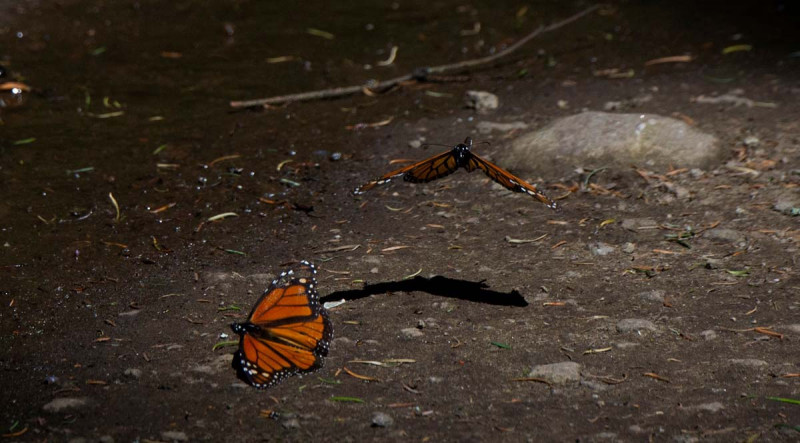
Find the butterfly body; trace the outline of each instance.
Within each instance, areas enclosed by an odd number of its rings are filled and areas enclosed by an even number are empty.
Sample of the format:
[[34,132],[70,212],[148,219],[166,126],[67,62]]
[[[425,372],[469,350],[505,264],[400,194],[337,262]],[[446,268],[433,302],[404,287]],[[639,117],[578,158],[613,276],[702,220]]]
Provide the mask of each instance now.
[[307,277],[298,277],[293,270],[285,271],[274,280],[256,304],[245,323],[231,323],[231,330],[240,336],[239,350],[235,353],[232,363],[239,378],[257,388],[263,389],[272,386],[290,375],[311,372],[321,367],[328,352],[333,333],[332,325],[316,291],[315,268],[311,263],[303,261],[300,265],[312,274]]
[[557,209],[557,204],[541,192],[533,185],[527,182],[472,152],[473,143],[471,138],[467,137],[464,142],[456,145],[450,150],[421,161],[390,172],[355,189],[354,194],[361,194],[376,186],[385,184],[395,178],[402,176],[405,181],[416,183],[426,183],[451,174],[460,168],[465,168],[469,173],[478,169],[482,171],[491,179],[513,192],[520,192],[528,194],[552,209]]

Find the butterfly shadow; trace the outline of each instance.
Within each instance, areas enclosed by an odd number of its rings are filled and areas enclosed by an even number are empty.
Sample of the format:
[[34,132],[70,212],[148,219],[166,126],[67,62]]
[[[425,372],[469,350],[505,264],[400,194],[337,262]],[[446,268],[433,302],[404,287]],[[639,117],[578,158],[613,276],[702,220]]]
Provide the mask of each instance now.
[[528,305],[524,298],[516,289],[506,293],[492,290],[483,280],[478,282],[450,278],[439,276],[428,278],[418,276],[412,279],[368,284],[361,289],[337,291],[322,298],[321,302],[337,301],[342,299],[350,301],[374,295],[395,292],[411,292],[418,291],[440,296],[494,305],[524,307]]

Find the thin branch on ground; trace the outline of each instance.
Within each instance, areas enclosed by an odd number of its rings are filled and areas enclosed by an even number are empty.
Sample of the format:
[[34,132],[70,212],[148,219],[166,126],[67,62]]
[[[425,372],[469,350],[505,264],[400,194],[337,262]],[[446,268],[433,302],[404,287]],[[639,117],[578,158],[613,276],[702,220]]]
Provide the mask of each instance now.
[[413,73],[380,82],[372,80],[362,85],[343,87],[270,97],[266,98],[241,101],[231,101],[230,106],[236,108],[263,106],[298,101],[316,100],[351,95],[367,90],[376,90],[380,91],[388,89],[401,83],[413,80],[424,81],[428,75],[459,71],[476,66],[488,64],[508,55],[515,51],[532,39],[544,33],[558,29],[583,17],[597,10],[601,5],[594,5],[565,19],[547,26],[541,26],[514,44],[504,50],[492,55],[451,64],[432,67],[416,68]]

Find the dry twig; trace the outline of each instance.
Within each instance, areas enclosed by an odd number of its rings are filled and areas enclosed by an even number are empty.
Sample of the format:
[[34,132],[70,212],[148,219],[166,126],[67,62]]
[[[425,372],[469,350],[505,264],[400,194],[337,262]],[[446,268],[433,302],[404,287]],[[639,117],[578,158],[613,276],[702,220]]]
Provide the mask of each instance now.
[[410,80],[423,80],[429,75],[460,71],[471,67],[488,64],[508,55],[515,51],[532,39],[541,34],[555,30],[575,21],[597,10],[600,5],[594,5],[579,12],[565,19],[547,26],[541,26],[514,44],[504,50],[492,55],[451,64],[432,67],[417,68],[413,73],[392,79],[379,82],[373,80],[366,84],[312,91],[302,93],[276,96],[267,98],[239,101],[231,101],[230,106],[236,108],[262,106],[289,102],[313,100],[345,96],[371,90],[384,90]]

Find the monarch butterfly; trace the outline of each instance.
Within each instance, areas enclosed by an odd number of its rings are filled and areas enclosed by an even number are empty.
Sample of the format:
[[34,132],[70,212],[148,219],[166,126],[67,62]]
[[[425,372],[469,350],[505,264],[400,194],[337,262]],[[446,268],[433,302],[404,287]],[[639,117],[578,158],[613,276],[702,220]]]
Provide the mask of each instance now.
[[235,353],[232,363],[240,379],[257,388],[264,389],[274,385],[290,375],[311,372],[322,367],[324,358],[328,353],[333,331],[327,311],[320,303],[316,287],[316,266],[306,261],[301,261],[300,265],[308,276],[300,276],[292,269],[282,272],[270,285],[255,305],[246,322],[230,324],[233,332],[240,335],[239,350]]
[[378,185],[382,185],[401,175],[405,181],[416,183],[423,183],[447,176],[463,166],[469,173],[479,168],[491,179],[513,192],[522,192],[528,194],[552,209],[557,209],[557,204],[531,184],[492,163],[471,151],[473,144],[471,137],[467,137],[464,142],[456,145],[450,150],[421,161],[390,172],[355,189],[353,194],[361,194]]

